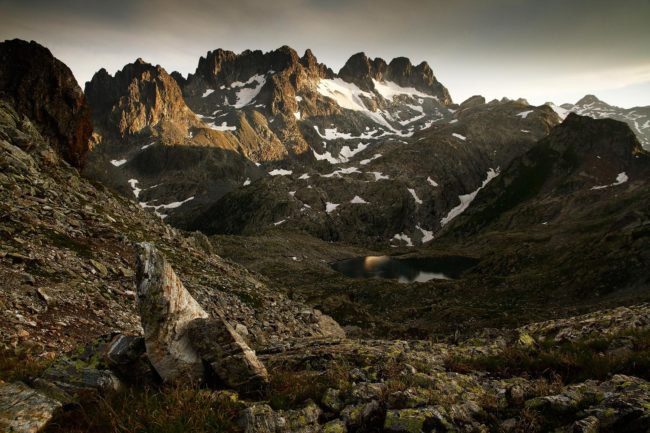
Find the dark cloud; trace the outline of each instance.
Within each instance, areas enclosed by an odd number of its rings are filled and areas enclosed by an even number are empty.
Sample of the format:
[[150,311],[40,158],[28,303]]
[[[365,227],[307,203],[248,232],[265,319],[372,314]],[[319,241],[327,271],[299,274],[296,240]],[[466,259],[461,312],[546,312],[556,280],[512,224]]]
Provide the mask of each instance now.
[[[270,50],[286,43],[301,51],[310,47],[321,60],[337,70],[353,52],[364,51],[370,55],[388,58],[404,55],[416,62],[427,60],[457,100],[478,92],[490,96],[523,96],[538,101],[544,98],[571,98],[582,93],[604,91],[612,93],[615,89],[650,81],[650,55],[647,45],[650,40],[650,0],[600,0],[328,0],[182,0],[114,0],[110,1],[66,0],[0,0],[0,37],[34,39],[46,45],[71,66],[81,81],[88,80],[93,72],[103,66],[112,71],[140,56],[166,67],[187,73],[195,68],[198,57],[211,49],[219,47],[240,51],[248,48]],[[623,91],[620,104],[650,103],[650,95]]]

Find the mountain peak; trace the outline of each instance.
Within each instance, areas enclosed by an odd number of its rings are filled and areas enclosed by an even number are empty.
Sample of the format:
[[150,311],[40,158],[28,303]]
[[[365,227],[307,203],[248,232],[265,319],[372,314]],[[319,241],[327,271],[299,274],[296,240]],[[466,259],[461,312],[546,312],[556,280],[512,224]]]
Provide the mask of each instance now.
[[587,105],[597,103],[603,103],[603,101],[602,101],[594,95],[590,94],[586,95],[578,101],[577,101],[575,105]]

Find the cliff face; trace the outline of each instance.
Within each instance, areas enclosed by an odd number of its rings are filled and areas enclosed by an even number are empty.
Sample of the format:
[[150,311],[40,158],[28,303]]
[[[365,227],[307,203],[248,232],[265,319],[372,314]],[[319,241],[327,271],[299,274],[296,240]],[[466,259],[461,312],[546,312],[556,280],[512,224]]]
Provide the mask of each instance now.
[[86,94],[92,106],[94,119],[104,133],[117,134],[121,137],[157,130],[170,132],[172,139],[187,136],[188,128],[199,124],[195,116],[184,102],[181,91],[175,79],[159,66],[154,66],[139,59],[127,65],[113,77],[104,69],[97,72],[86,86]]
[[49,50],[34,42],[21,41],[17,39],[0,43],[0,97],[9,100],[20,114],[25,115],[38,124],[43,135],[50,140],[53,147],[69,163],[78,168],[83,167],[89,147],[89,139],[93,129],[90,110],[83,93],[69,68],[53,56]]

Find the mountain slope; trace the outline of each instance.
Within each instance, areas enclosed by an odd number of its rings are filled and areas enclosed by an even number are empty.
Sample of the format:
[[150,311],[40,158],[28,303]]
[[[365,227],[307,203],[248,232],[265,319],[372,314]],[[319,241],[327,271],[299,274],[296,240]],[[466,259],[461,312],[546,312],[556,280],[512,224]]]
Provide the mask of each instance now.
[[491,173],[495,174],[515,157],[526,151],[557,122],[557,116],[547,107],[535,108],[522,102],[478,100],[471,104],[461,104],[450,123],[436,125],[405,140],[390,139],[366,145],[352,153],[345,163],[322,162],[311,167],[295,164],[286,167],[290,170],[270,172],[276,176],[262,179],[227,195],[198,217],[190,227],[210,233],[258,233],[276,225],[286,224],[327,240],[341,240],[363,244],[394,245],[430,242],[446,220],[450,211],[458,206],[459,196],[477,189]]

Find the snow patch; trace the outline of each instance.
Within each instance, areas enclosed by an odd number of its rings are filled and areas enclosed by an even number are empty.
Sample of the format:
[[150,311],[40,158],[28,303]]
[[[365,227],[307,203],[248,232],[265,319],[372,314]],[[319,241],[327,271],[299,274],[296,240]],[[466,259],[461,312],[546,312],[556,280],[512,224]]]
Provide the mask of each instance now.
[[517,116],[521,117],[522,119],[526,119],[531,112],[532,114],[534,110],[526,110],[528,111],[524,111],[517,114]]
[[212,89],[207,89],[207,91],[206,89],[202,95],[203,99],[204,98],[208,96],[214,92],[216,90]]
[[206,125],[210,128],[214,130],[221,131],[234,131],[238,128],[235,126],[229,126],[225,121],[220,125],[216,125],[214,122],[210,123],[206,123]]
[[139,204],[141,207],[146,209],[149,208],[153,209],[155,214],[161,218],[161,219],[165,219],[168,215],[159,212],[159,209],[174,209],[179,207],[195,198],[196,197],[192,196],[182,201],[169,203],[170,204],[154,205],[150,205],[145,202],[140,202]]
[[339,205],[339,204],[332,203],[330,202],[326,202],[326,212],[329,213],[333,212]]
[[443,227],[456,217],[464,212],[471,203],[475,198],[479,191],[485,187],[488,183],[499,175],[500,168],[499,170],[498,166],[496,170],[490,168],[488,171],[486,177],[481,186],[471,193],[459,196],[460,204],[450,210],[446,217],[442,218],[440,222],[442,227]]
[[421,241],[423,243],[425,243],[429,242],[434,239],[433,232],[425,229],[418,225],[416,225],[416,228],[422,232],[423,237]]
[[465,141],[466,139],[466,137],[460,134],[456,133],[452,133],[452,136],[461,140]]
[[353,199],[350,202],[350,203],[355,204],[368,204],[368,202],[364,200],[364,199],[360,197],[355,195]]
[[[239,82],[234,82],[229,86],[232,88],[242,88],[236,92],[236,102],[233,106],[238,109],[242,108],[251,103],[257,96],[266,82],[266,79],[264,75],[257,74],[253,76],[245,83]],[[254,87],[244,87],[254,84]]]
[[137,187],[137,184],[140,182],[136,179],[129,179],[128,182],[132,189],[133,193],[136,198],[138,198],[140,193],[142,190],[142,189]]
[[388,100],[393,101],[394,96],[403,95],[409,96],[415,98],[427,98],[438,99],[433,96],[420,91],[412,87],[401,87],[396,83],[389,81],[377,81],[373,79],[374,88],[382,97]]
[[408,247],[412,247],[414,246],[412,241],[410,237],[403,233],[399,233],[401,234],[395,234],[392,239],[392,240],[401,241],[405,242]]
[[427,181],[430,185],[434,187],[438,187],[439,186],[437,182],[434,181],[431,177],[427,177]]
[[608,185],[596,186],[595,186],[590,189],[595,190],[604,189],[610,187],[621,185],[629,180],[629,178],[626,172],[622,172],[617,175],[615,182],[612,183]]
[[411,188],[408,188],[409,193],[410,193],[417,204],[422,204],[423,202],[417,195],[415,190]]
[[318,84],[317,90],[321,95],[334,99],[340,107],[355,111],[368,111],[361,98],[362,97],[372,98],[373,94],[360,90],[355,84],[347,82],[339,78],[335,78],[333,79],[321,79]]
[[123,159],[119,160],[112,160],[110,161],[113,166],[118,167],[126,163],[127,161],[127,159]]
[[279,169],[275,169],[270,172],[269,171],[269,175],[274,176],[280,175],[281,176],[285,176],[290,175],[294,172],[291,170]]
[[391,178],[387,175],[384,175],[380,172],[369,172],[369,173],[374,175],[375,177],[375,181],[377,181],[385,179],[389,179]]
[[546,104],[554,111],[556,112],[561,119],[562,120],[564,120],[568,115],[571,111],[564,108],[551,103]]
[[247,186],[251,184],[251,182],[250,178],[248,178],[244,181],[243,186]]
[[383,156],[380,154],[376,154],[371,157],[371,158],[360,161],[360,165],[366,165],[368,164],[374,160],[379,158]]

